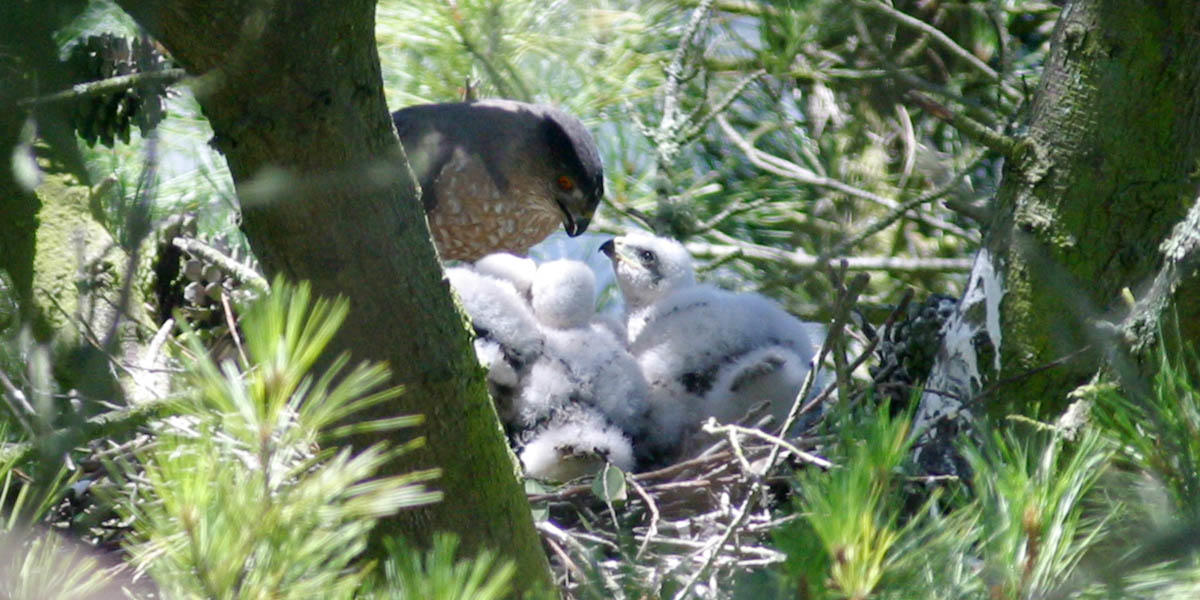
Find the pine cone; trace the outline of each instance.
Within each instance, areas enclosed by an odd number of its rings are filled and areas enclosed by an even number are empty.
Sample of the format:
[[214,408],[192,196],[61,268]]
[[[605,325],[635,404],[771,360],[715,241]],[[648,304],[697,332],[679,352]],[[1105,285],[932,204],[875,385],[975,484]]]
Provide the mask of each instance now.
[[958,302],[955,298],[940,294],[932,294],[921,303],[909,305],[906,318],[896,320],[891,326],[878,332],[880,338],[874,354],[879,358],[879,365],[869,370],[876,383],[876,397],[889,399],[891,408],[898,410],[907,406],[913,388],[925,382],[930,373],[943,336],[943,327],[953,314]]
[[[150,82],[108,94],[83,96],[75,100],[71,120],[72,127],[90,147],[99,142],[112,148],[117,139],[129,143],[132,124],[136,124],[144,136],[162,120],[165,114],[163,100],[166,90],[166,84]],[[73,71],[74,79],[79,82],[95,81],[128,74],[162,70],[166,60],[147,39],[129,39],[109,34],[88,37],[72,48],[66,62]]]

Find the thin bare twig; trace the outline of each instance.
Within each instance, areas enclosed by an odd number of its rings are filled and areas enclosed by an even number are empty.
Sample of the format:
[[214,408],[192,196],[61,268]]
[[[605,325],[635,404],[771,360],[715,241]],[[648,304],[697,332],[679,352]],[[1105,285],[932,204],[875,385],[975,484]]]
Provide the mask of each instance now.
[[237,329],[237,325],[228,296],[223,287],[220,292],[220,298],[226,323],[242,364],[247,366],[251,364],[246,354]]
[[748,260],[756,260],[783,263],[799,269],[810,269],[817,268],[829,261],[846,261],[848,269],[854,271],[923,272],[965,272],[969,270],[972,263],[971,259],[943,258],[858,257],[831,257],[826,261],[820,261],[818,257],[810,255],[798,249],[790,251],[772,247],[740,242],[736,245],[713,244],[702,242],[690,242],[685,245],[693,256],[701,258],[720,258],[735,253]]
[[825,469],[831,468],[832,464],[828,460],[804,451],[782,438],[753,427],[747,427],[734,424],[724,425],[717,425],[712,419],[703,426],[704,431],[712,434],[733,433],[755,437],[780,446],[801,460]]
[[647,490],[637,482],[635,478],[629,477],[628,481],[635,491],[642,498],[651,514],[650,522],[647,530],[635,556],[635,560],[641,560],[649,545],[658,532],[658,524],[661,517],[657,504]]
[[673,596],[673,600],[682,600],[688,596],[695,585],[711,568],[721,549],[738,529],[748,515],[750,507],[757,501],[763,487],[757,482],[752,485],[750,494],[743,500],[736,512],[733,520],[727,527],[716,543],[712,544],[707,556],[702,564],[685,583],[683,587]]

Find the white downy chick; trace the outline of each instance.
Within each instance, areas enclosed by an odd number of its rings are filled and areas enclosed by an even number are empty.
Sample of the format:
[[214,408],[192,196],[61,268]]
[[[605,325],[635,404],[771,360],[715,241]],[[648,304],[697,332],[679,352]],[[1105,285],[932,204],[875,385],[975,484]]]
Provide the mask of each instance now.
[[626,306],[628,336],[631,340],[636,337],[641,324],[635,316],[655,302],[676,290],[694,286],[695,278],[691,256],[682,245],[675,241],[641,232],[635,232],[606,241],[599,249],[612,261],[614,272]]
[[620,339],[603,323],[597,319],[594,311],[595,277],[588,265],[578,261],[561,260],[542,264],[539,268],[532,287],[532,304],[536,318],[542,326],[545,339],[545,360],[558,359],[566,373],[559,375],[572,381],[572,400],[593,406],[629,435],[636,438],[646,425],[647,387],[639,367]]
[[477,260],[473,265],[475,272],[511,283],[521,297],[528,301],[531,287],[538,265],[530,258],[520,257],[510,253],[501,252],[487,255]]
[[768,346],[753,350],[737,358],[731,363],[720,368],[711,390],[705,395],[703,412],[723,423],[735,422],[746,416],[747,412],[764,402],[772,419],[772,433],[778,433],[778,429],[783,423],[809,371],[809,363],[792,349],[784,346]]
[[470,317],[476,333],[475,350],[481,365],[488,369],[488,383],[502,420],[507,424],[513,420],[519,408],[515,404],[520,392],[520,381],[530,366],[543,352],[544,340],[528,305],[509,282],[477,273],[466,267],[454,267],[446,270],[446,274],[464,309]]
[[595,275],[585,263],[571,260],[555,260],[539,265],[531,284],[531,303],[533,311],[538,321],[545,326],[559,329],[584,328],[595,315]]
[[592,323],[605,329],[610,333],[624,345],[627,335],[624,315],[612,313],[607,313],[597,312],[592,319]]
[[[735,293],[695,282],[691,257],[683,246],[674,240],[639,233],[618,237],[600,248],[610,258],[627,305],[629,349],[637,360],[650,387],[654,440],[661,448],[669,448],[714,412],[739,416],[750,406],[716,407],[717,400],[705,401],[725,369],[753,350],[772,346],[787,350],[800,359],[786,359],[782,365],[803,364],[804,371],[815,350],[809,336],[810,327],[786,312],[775,302],[756,293]],[[718,394],[728,402],[736,402],[740,395]]]
[[535,315],[544,326],[560,329],[578,328],[590,323],[603,326],[621,340],[625,339],[626,332],[623,320],[612,315],[597,313],[595,309],[595,299],[597,294],[595,273],[585,262],[575,260],[561,259],[540,264],[531,280],[530,299]]
[[632,444],[627,436],[597,411],[582,404],[571,405],[556,413],[546,422],[522,436],[518,453],[527,476],[552,481],[565,481],[596,473],[606,461],[626,471],[633,470],[634,464]]

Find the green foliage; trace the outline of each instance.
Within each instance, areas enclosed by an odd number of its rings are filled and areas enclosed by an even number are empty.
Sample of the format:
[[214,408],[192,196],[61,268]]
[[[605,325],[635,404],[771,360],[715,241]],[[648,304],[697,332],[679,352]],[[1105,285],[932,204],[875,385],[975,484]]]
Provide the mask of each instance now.
[[[563,105],[595,131],[606,166],[608,198],[595,227],[612,232],[639,225],[734,251],[704,276],[773,293],[797,312],[822,315],[829,288],[809,271],[779,258],[778,251],[897,258],[959,258],[974,247],[999,175],[999,155],[946,120],[962,114],[997,132],[1009,131],[1038,76],[1057,6],[1036,0],[717,2],[690,37],[685,34],[694,5],[657,1],[380,1],[376,26],[389,105],[459,99],[469,79],[479,97],[502,96]],[[1200,569],[1194,556],[1200,525],[1200,414],[1192,365],[1162,358],[1150,397],[1132,397],[1108,385],[1091,389],[1098,424],[1070,439],[1057,429],[1012,422],[962,443],[974,476],[970,483],[915,481],[908,476],[909,419],[862,411],[837,417],[833,443],[821,449],[836,467],[797,474],[797,519],[774,537],[788,555],[782,577],[808,598],[991,598],[1084,597],[1194,598],[1200,591]],[[402,449],[375,447],[354,454],[329,450],[347,417],[394,396],[382,367],[319,358],[346,310],[344,302],[313,301],[307,288],[276,285],[277,292],[243,314],[244,359],[216,364],[193,338],[169,419],[155,423],[156,440],[127,475],[141,490],[134,502],[116,498],[137,528],[131,555],[169,597],[308,597],[499,598],[508,595],[513,571],[486,553],[473,562],[458,560],[454,541],[440,537],[426,554],[397,544],[392,561],[368,566],[354,561],[375,518],[434,498],[422,485],[432,474],[373,480],[380,466]],[[152,142],[137,135],[112,149],[83,149],[95,182],[94,209],[117,239],[144,192],[154,221],[180,210],[199,210],[203,233],[235,234],[232,182],[222,160],[205,143],[213,135],[187,90],[179,90]],[[71,481],[57,459],[89,439],[120,436],[160,411],[106,413],[112,420],[67,419],[52,372],[59,359],[44,348],[15,344],[0,359],[36,410],[0,463],[5,529],[19,531],[44,520]],[[48,578],[64,555],[56,535],[5,539],[2,588],[15,597],[88,589],[88,582]],[[958,275],[916,269],[873,278],[868,300],[886,301],[901,283],[936,291],[954,291]],[[135,34],[111,2],[93,2],[87,18],[60,33],[60,46],[99,30]],[[943,44],[885,14],[892,7],[935,28],[998,74],[994,79]],[[621,503],[623,478],[599,478],[599,497]],[[394,417],[359,426],[388,430],[414,424],[412,417]],[[15,309],[0,303],[0,325],[16,340]],[[753,160],[728,131],[740,134],[771,160]],[[887,222],[892,205],[926,198]],[[633,580],[637,573],[633,552],[620,551]],[[71,572],[87,580],[98,571],[82,567]],[[609,597],[598,582],[584,595]]]
[[1120,541],[1115,542],[1104,563],[1097,567],[1097,577],[1125,596],[1136,598],[1193,598],[1200,592],[1200,490],[1197,486],[1196,460],[1200,460],[1200,396],[1197,392],[1200,363],[1194,346],[1185,345],[1175,354],[1161,346],[1151,360],[1157,369],[1145,393],[1131,393],[1109,384],[1085,386],[1076,395],[1094,403],[1092,413],[1096,422],[1119,443],[1115,463],[1124,486],[1129,515],[1119,524]]
[[[397,450],[376,446],[358,451],[320,449],[320,441],[349,433],[338,421],[401,393],[396,389],[379,390],[389,376],[384,366],[364,364],[347,370],[344,355],[317,374],[314,366],[346,314],[346,301],[312,300],[308,285],[293,286],[277,280],[271,293],[244,313],[246,363],[240,369],[231,362],[216,364],[193,342],[189,363],[187,394],[176,403],[177,416],[163,424],[156,444],[144,455],[146,485],[142,500],[128,507],[136,533],[130,549],[135,561],[171,597],[244,598],[346,598],[354,595],[370,568],[353,561],[364,548],[367,533],[379,517],[438,499],[421,485],[435,474],[424,472],[399,477],[373,478],[381,466],[396,455]],[[370,423],[371,428],[392,429],[415,424],[416,418],[399,417]]]
[[872,418],[861,411],[848,415],[838,435],[836,466],[828,472],[806,470],[797,474],[797,509],[803,517],[795,526],[777,534],[776,540],[789,555],[788,568],[802,589],[813,598],[866,598],[897,571],[899,555],[892,551],[907,529],[902,523],[903,498],[902,493],[903,473],[900,468],[909,450],[908,418],[889,418],[886,408]]
[[555,2],[476,0],[448,3],[435,0],[401,1],[382,1],[377,9],[377,32],[389,106],[399,107],[417,102],[441,102],[461,100],[468,80],[479,98],[500,97],[562,104],[590,121],[600,111],[617,105],[628,98],[647,95],[663,77],[656,60],[664,47],[663,26],[671,16],[672,5],[662,2]]
[[1093,506],[1089,505],[1113,454],[1113,444],[1096,429],[1085,430],[1075,441],[1068,441],[1059,430],[1048,429],[1030,432],[1014,430],[993,433],[991,440],[980,449],[969,448],[967,452],[973,471],[976,500],[970,509],[977,514],[979,554],[983,562],[980,576],[989,593],[1005,598],[1023,598],[1043,595],[1067,583],[1086,552],[1095,547],[1122,510],[1120,503],[1103,502]]
[[[0,507],[4,507],[4,518],[0,523],[0,531],[11,533],[40,522],[63,496],[71,482],[69,470],[63,464],[50,476],[37,479],[30,478],[22,469],[28,461],[27,448],[18,442],[6,442],[3,447],[0,460]],[[6,424],[0,422],[0,439],[8,438],[10,434]]]
[[1173,509],[1189,519],[1200,519],[1200,395],[1194,374],[1199,373],[1200,363],[1193,352],[1187,351],[1176,360],[1171,360],[1166,352],[1160,350],[1157,354],[1158,368],[1149,397],[1126,394],[1114,386],[1091,387],[1089,396],[1096,404],[1096,420],[1125,443],[1123,454],[1126,460],[1154,475],[1170,496]]
[[389,555],[395,558],[384,564],[384,579],[381,588],[365,595],[366,598],[392,598],[420,600],[498,600],[509,597],[515,567],[510,563],[498,564],[494,554],[485,550],[470,560],[458,559],[456,553],[458,542],[452,535],[441,534],[434,537],[432,548],[423,553],[403,543],[389,543]]
[[[313,299],[308,285],[292,286],[277,279],[270,294],[243,310],[244,362],[215,363],[193,335],[184,356],[183,394],[158,407],[130,412],[138,424],[166,412],[166,420],[154,421],[155,441],[138,452],[138,460],[106,467],[119,484],[102,491],[100,502],[116,506],[134,526],[127,545],[133,562],[152,579],[160,594],[173,598],[338,598],[363,597],[461,599],[508,597],[514,567],[487,553],[472,559],[455,559],[456,541],[440,536],[427,555],[399,543],[382,569],[359,560],[368,532],[380,517],[439,498],[422,484],[437,475],[432,470],[398,477],[376,478],[380,467],[419,441],[397,448],[377,446],[360,451],[323,449],[322,445],[364,428],[387,431],[418,424],[417,417],[383,418],[350,427],[343,424],[354,414],[394,397],[400,389],[381,389],[389,374],[381,365],[362,364],[349,369],[346,356],[329,361],[320,357],[346,314],[347,302]],[[6,599],[85,598],[114,591],[114,570],[91,550],[41,526],[60,507],[79,471],[62,462],[54,473],[23,434],[12,434],[6,420],[0,422],[0,508],[0,585]],[[60,426],[76,440],[89,434],[102,436],[130,425],[117,417],[104,422]],[[120,492],[130,482],[137,482],[133,496]],[[53,362],[48,354],[38,364]]]
[[1192,351],[1173,357],[1162,351],[1155,358],[1158,369],[1148,394],[1130,394],[1109,383],[1083,387],[1075,395],[1094,404],[1091,422],[1076,430],[1017,418],[961,443],[973,477],[967,485],[946,484],[952,494],[918,494],[932,499],[913,508],[912,483],[904,474],[907,454],[907,419],[878,414],[833,415],[839,432],[827,453],[836,466],[828,474],[811,470],[797,474],[799,520],[776,533],[775,541],[789,556],[781,571],[804,598],[1193,598],[1200,589],[1200,522],[1195,511],[1200,500],[1195,485],[1200,407],[1196,376],[1200,363]]
[[45,479],[31,479],[22,468],[30,466],[29,454],[21,444],[8,442],[12,437],[5,422],[0,421],[0,439],[5,441],[0,449],[0,536],[0,587],[6,599],[18,600],[69,599],[90,597],[105,588],[112,576],[89,551],[41,525],[46,517],[68,492],[72,477],[66,465],[62,465],[54,475]]
[[903,467],[909,453],[908,418],[890,418],[883,409],[877,416],[857,415],[863,424],[845,426],[831,455],[836,466],[828,473],[806,471],[797,475],[799,522],[775,535],[777,543],[789,554],[784,570],[808,598],[1031,598],[1050,593],[1073,581],[1083,557],[1103,540],[1113,520],[1123,512],[1120,503],[1107,503],[1099,485],[1114,450],[1113,444],[1093,428],[1071,441],[1052,428],[1032,432],[998,431],[987,437],[979,447],[963,442],[973,473],[971,485],[948,499],[938,492],[914,509],[914,494],[927,495],[911,487]]
[[0,552],[5,558],[0,564],[0,583],[4,589],[6,600],[70,600],[96,598],[106,591],[111,592],[112,568],[105,569],[90,550],[69,542],[53,532],[42,532],[29,536],[0,535]]

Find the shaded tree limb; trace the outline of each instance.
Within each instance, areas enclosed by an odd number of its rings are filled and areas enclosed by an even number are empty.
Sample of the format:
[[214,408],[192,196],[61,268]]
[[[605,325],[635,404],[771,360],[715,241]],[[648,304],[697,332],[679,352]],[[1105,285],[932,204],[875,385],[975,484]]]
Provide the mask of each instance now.
[[[430,238],[426,219],[385,103],[374,31],[375,2],[368,0],[341,2],[250,0],[122,0],[118,3],[165,46],[180,65],[197,78],[195,93],[214,130],[213,144],[225,155],[241,201],[243,229],[266,272],[311,282],[315,293],[329,297],[340,295],[350,299],[350,314],[330,349],[350,351],[356,359],[386,361],[405,394],[358,416],[365,421],[417,413],[426,415],[425,446],[389,464],[382,477],[436,466],[442,469],[443,502],[383,519],[372,533],[368,553],[382,558],[385,538],[400,535],[425,544],[441,529],[457,533],[469,553],[490,547],[516,562],[518,587],[549,584],[548,569],[513,462],[471,346],[464,318],[456,310]],[[381,432],[364,432],[349,440],[356,449],[393,439]]]

